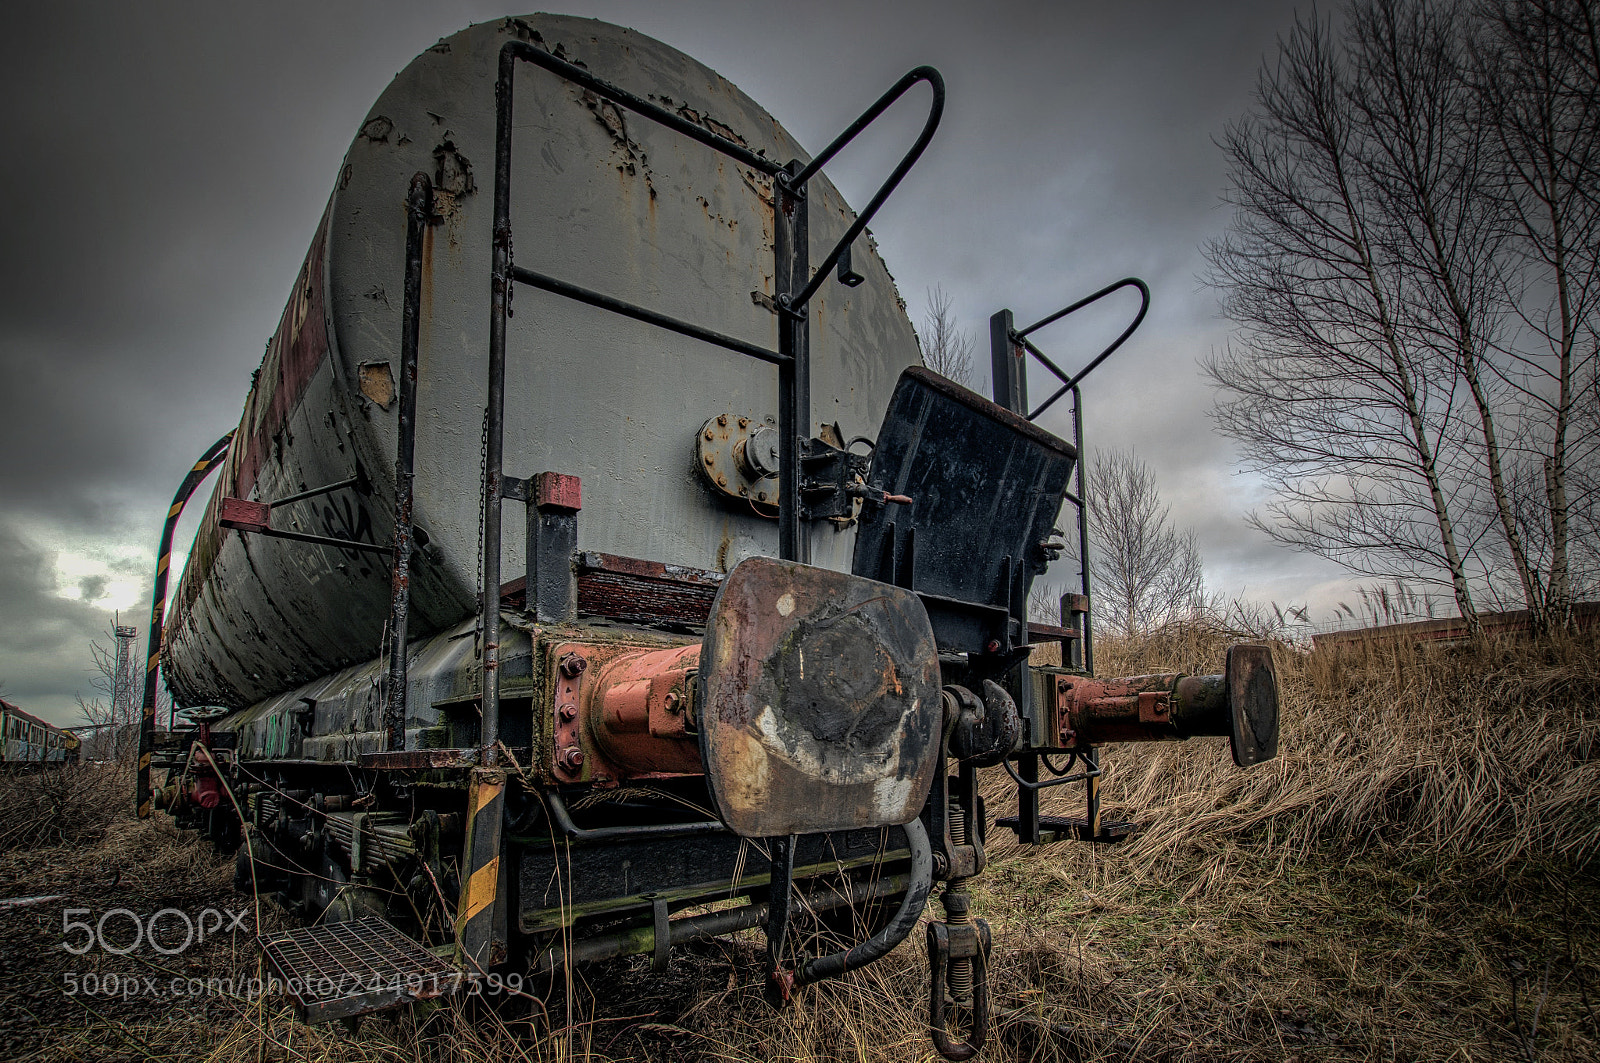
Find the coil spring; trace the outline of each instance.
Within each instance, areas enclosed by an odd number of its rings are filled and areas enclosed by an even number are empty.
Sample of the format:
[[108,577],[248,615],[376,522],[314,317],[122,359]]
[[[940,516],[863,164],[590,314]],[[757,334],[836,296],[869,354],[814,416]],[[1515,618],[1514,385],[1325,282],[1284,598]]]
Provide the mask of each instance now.
[[[973,993],[973,961],[969,958],[950,960],[947,977],[947,990],[952,1002],[959,1006],[970,1006]],[[970,924],[970,907],[963,879],[956,879],[947,886],[941,898],[945,912],[945,920],[948,925],[957,926]],[[965,809],[952,804],[948,810],[949,829],[952,843],[956,845],[968,845],[968,827]]]

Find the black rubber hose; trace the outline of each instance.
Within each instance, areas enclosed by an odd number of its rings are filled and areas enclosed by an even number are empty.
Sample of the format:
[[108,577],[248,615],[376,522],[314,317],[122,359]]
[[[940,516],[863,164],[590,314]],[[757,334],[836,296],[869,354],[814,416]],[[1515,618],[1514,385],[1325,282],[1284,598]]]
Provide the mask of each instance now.
[[914,819],[903,826],[909,846],[911,862],[908,887],[900,907],[888,925],[868,939],[848,949],[811,960],[795,973],[796,986],[838,976],[871,963],[885,956],[904,940],[919,921],[931,892],[933,875],[932,853],[926,829],[920,819]]

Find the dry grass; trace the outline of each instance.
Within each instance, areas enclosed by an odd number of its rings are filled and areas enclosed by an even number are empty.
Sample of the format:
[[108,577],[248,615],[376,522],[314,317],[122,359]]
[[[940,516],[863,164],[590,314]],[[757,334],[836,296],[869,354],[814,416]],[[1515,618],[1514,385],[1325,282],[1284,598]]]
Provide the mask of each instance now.
[[[1600,1055],[1600,654],[1593,640],[1441,649],[1379,644],[1313,652],[1279,647],[1285,728],[1279,760],[1244,772],[1233,768],[1223,740],[1107,750],[1109,806],[1147,825],[1133,841],[1106,850],[1066,844],[1033,851],[994,835],[988,873],[976,883],[978,909],[996,931],[992,983],[999,1022],[985,1058],[1031,1060],[1590,1060]],[[577,971],[572,989],[490,1003],[459,1002],[344,1026],[307,1027],[275,1002],[214,1001],[188,1019],[145,1008],[91,1016],[78,1006],[26,1043],[44,1059],[367,1060],[900,1060],[934,1058],[921,1026],[927,973],[918,935],[875,968],[805,991],[781,1013],[761,999],[759,939],[746,933],[678,954],[672,974],[656,977],[641,958]],[[95,872],[113,865],[151,898],[180,887],[225,896],[229,865],[167,829],[117,818],[106,835]],[[1100,644],[1101,675],[1220,670],[1224,641],[1193,628],[1139,643]],[[82,850],[71,846],[0,855],[0,886],[13,891],[22,875],[49,876],[52,861],[90,872]],[[0,1016],[46,999],[9,969],[0,983]],[[246,952],[205,962],[248,969],[256,961]],[[997,780],[990,808],[1004,815],[1010,800]],[[1064,814],[1077,812],[1074,795],[1051,799]]]
[[0,852],[54,846],[92,844],[102,836],[118,813],[132,809],[132,772],[109,764],[72,764],[48,769],[23,769],[19,773],[0,776]]

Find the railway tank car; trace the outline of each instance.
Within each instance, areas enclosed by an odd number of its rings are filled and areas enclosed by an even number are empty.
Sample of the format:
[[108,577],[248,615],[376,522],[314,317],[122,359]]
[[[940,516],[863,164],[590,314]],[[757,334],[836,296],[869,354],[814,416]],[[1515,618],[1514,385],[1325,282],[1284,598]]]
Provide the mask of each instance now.
[[[238,880],[318,922],[264,945],[311,1015],[334,1018],[430,995],[495,973],[644,952],[667,964],[672,944],[752,926],[766,931],[769,983],[777,997],[880,958],[910,934],[937,888],[945,919],[928,923],[931,1031],[942,1054],[967,1058],[986,1038],[989,930],[972,914],[964,882],[983,871],[986,835],[1001,824],[1027,843],[1117,841],[1131,828],[1099,813],[1099,745],[1226,734],[1241,767],[1274,755],[1278,696],[1269,652],[1238,646],[1224,675],[1093,679],[1087,565],[1056,626],[1028,623],[1030,584],[1065,547],[1061,513],[1075,514],[1083,551],[1081,417],[1069,443],[1033,423],[1135,329],[1069,377],[1029,335],[1097,298],[1145,286],[1125,280],[1021,330],[1004,310],[992,320],[993,401],[926,371],[899,293],[864,228],[936,133],[945,87],[932,68],[913,69],[814,158],[740,90],[686,55],[623,27],[538,14],[480,24],[438,42],[398,74],[357,132],[236,429],[197,462],[174,501],[161,554],[151,626],[161,630],[172,524],[204,474],[220,471],[163,632],[159,664],[193,727],[157,738],[148,683],[138,802],[240,848]],[[824,166],[885,109],[927,101],[922,133],[858,215],[825,178]],[[984,769],[1004,770],[1015,783],[1016,814],[992,820],[977,785]],[[1041,816],[1041,789],[1082,785],[1083,818]],[[1063,381],[1054,395],[1030,411],[1023,365],[1032,356]],[[1054,641],[1062,666],[1029,665],[1030,651]]]

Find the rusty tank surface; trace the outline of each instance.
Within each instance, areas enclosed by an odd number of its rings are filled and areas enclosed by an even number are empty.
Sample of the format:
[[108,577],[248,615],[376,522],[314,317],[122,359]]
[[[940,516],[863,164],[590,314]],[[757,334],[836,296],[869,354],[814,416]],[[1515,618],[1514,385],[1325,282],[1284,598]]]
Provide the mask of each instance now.
[[[316,924],[263,940],[266,957],[310,1019],[344,1018],[469,988],[512,971],[539,978],[587,961],[644,952],[664,969],[677,945],[750,927],[765,931],[767,985],[776,1001],[883,957],[906,940],[936,896],[944,917],[927,923],[929,1036],[946,1059],[971,1059],[988,1039],[991,935],[966,886],[984,870],[989,831],[1009,828],[1023,844],[1116,844],[1135,828],[1100,811],[1102,745],[1225,737],[1241,769],[1276,755],[1278,692],[1270,648],[1234,646],[1223,675],[1094,676],[1089,564],[1052,625],[1026,615],[1033,583],[1069,546],[1087,559],[1080,385],[1144,319],[1149,289],[1126,278],[1020,329],[1006,309],[991,318],[992,397],[931,373],[866,227],[936,135],[946,90],[932,67],[907,71],[836,138],[811,156],[754,102],[696,60],[629,30],[584,19],[536,14],[485,23],[439,41],[396,76],[358,131],[238,424],[189,469],[171,505],[159,555],[150,635],[187,727],[155,732],[156,662],[147,671],[137,802],[238,851],[238,885]],[[857,214],[824,177],[830,160],[889,108],[926,109],[919,135]],[[1118,292],[1137,292],[1141,306],[1121,337],[1068,374],[1032,337],[1051,322]],[[171,535],[186,502],[214,469],[219,475],[162,636]],[[1081,786],[1083,817],[1042,816],[1040,791]],[[1073,439],[1048,434],[1035,419],[1060,399],[1073,402]],[[1015,807],[985,808],[982,774],[1009,776]],[[1032,407],[1024,367],[1032,358],[1061,382]],[[1060,666],[1029,663],[1045,644],[1060,646]]]

